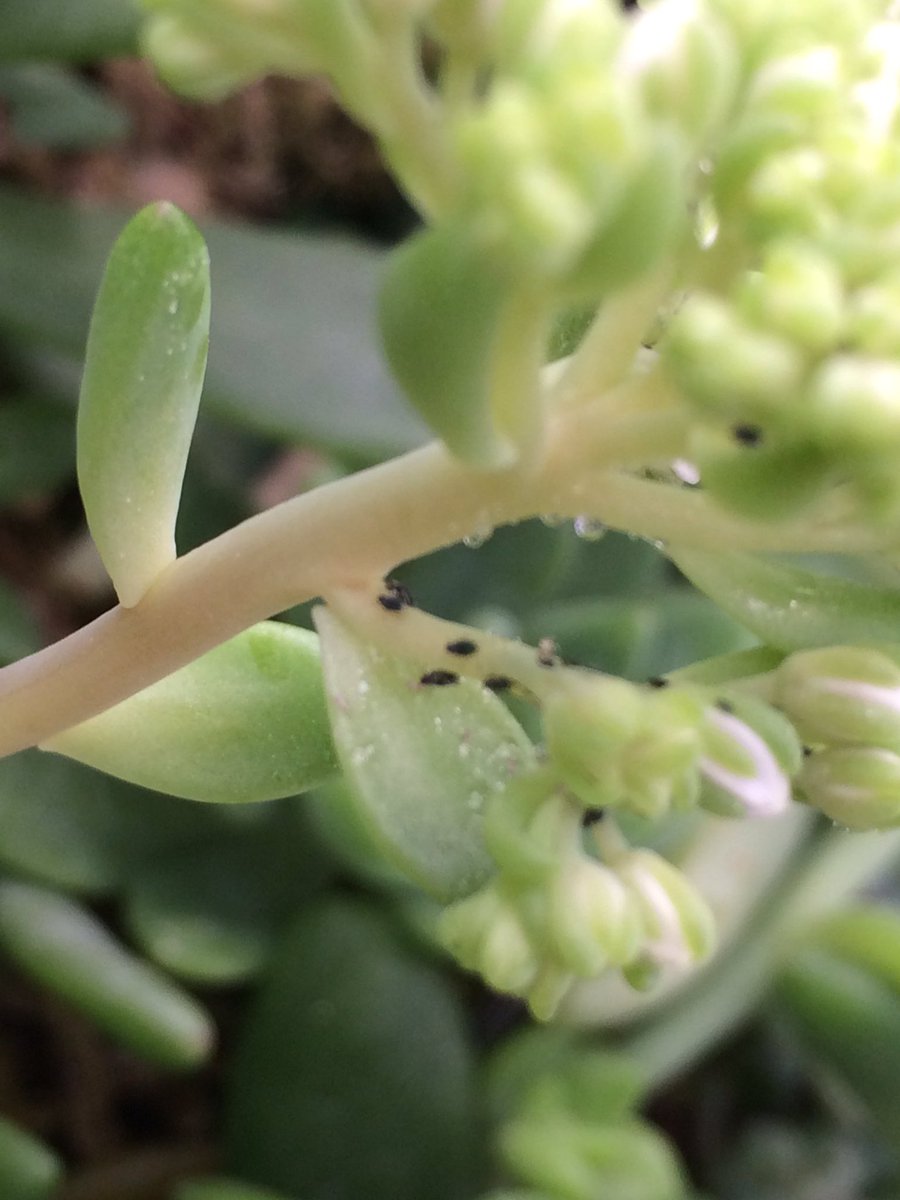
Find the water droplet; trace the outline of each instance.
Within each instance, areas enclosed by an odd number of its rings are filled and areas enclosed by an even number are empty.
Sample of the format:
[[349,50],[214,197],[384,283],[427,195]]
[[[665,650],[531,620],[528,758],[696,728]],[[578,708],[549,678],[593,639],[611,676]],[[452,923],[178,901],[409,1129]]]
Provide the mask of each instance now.
[[465,546],[470,549],[477,549],[483,545],[489,540],[493,533],[493,527],[489,525],[483,525],[477,527],[462,539]]
[[357,686],[357,691],[360,696],[364,696],[368,693],[370,684],[366,680],[361,680]]
[[170,315],[175,315],[178,310],[178,302],[177,298],[173,298],[170,302],[168,306],[168,311]]
[[546,513],[540,515],[540,520],[547,528],[556,528],[563,524],[565,518],[559,514],[555,513]]
[[461,759],[465,759],[468,758],[471,752],[469,744],[461,743],[458,749],[458,754]]
[[483,807],[484,797],[478,792],[474,791],[470,793],[468,800],[468,808],[473,811],[478,811]]
[[577,537],[587,542],[596,542],[603,538],[608,531],[607,525],[591,516],[581,515],[574,520],[574,531]]

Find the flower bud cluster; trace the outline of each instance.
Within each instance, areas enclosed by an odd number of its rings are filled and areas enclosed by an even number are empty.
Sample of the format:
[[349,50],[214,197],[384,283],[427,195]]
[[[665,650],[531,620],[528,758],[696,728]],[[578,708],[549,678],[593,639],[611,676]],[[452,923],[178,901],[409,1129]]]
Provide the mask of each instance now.
[[462,169],[461,215],[473,238],[503,255],[524,277],[535,276],[558,289],[563,299],[598,299],[654,266],[683,230],[686,215],[688,166],[711,136],[729,107],[733,86],[735,53],[724,26],[703,0],[665,0],[629,20],[599,0],[578,5],[555,0],[525,5],[509,2],[497,5],[492,48],[493,74],[484,98],[455,122],[454,137]]
[[539,1200],[595,1200],[599,1197],[627,1197],[631,1200],[683,1200],[685,1184],[678,1160],[665,1138],[633,1111],[640,1098],[640,1069],[629,1059],[575,1046],[551,1069],[533,1071],[526,1087],[519,1088],[518,1103],[499,1131],[499,1156],[508,1173],[535,1191],[492,1194],[489,1200]]
[[620,968],[640,983],[651,982],[657,971],[671,967],[682,970],[710,954],[714,940],[713,919],[704,901],[678,869],[648,850],[629,850],[625,844],[608,865],[588,855],[582,847],[581,812],[561,790],[552,787],[552,775],[545,771],[515,781],[492,801],[485,818],[485,838],[499,873],[482,889],[445,909],[441,922],[441,938],[463,965],[481,974],[496,989],[525,996],[536,1016],[548,1019],[577,978],[592,978],[608,968]]
[[728,505],[756,517],[780,516],[805,506],[834,484],[850,484],[857,500],[872,517],[891,515],[900,503],[897,466],[900,457],[900,139],[896,134],[900,102],[900,21],[874,0],[825,7],[802,3],[745,5],[733,0],[715,0],[714,5],[744,53],[745,80],[734,115],[709,162],[708,185],[718,236],[708,252],[707,287],[694,292],[674,318],[661,347],[669,373],[700,419],[688,451],[707,489]]
[[795,653],[784,660],[776,672],[774,699],[795,724],[811,748],[798,779],[798,789],[805,799],[836,821],[853,829],[889,828],[900,825],[900,647],[868,647],[838,646]]
[[603,678],[550,698],[544,708],[544,731],[549,758],[565,787],[587,808],[619,808],[651,820],[699,806],[722,816],[776,816],[786,808],[791,794],[790,780],[800,768],[801,747],[793,727],[782,715],[763,702],[741,695],[713,700],[702,690],[676,686],[652,691],[617,679]]

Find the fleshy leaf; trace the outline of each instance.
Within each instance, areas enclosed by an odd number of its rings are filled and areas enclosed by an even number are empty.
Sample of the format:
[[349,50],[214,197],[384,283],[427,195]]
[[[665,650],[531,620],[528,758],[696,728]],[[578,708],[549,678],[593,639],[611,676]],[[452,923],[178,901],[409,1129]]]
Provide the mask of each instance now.
[[482,809],[488,797],[534,761],[534,751],[524,732],[500,701],[476,682],[464,680],[450,687],[418,687],[421,669],[406,661],[390,658],[360,640],[330,610],[317,608],[315,616],[322,642],[323,663],[335,742],[350,794],[365,825],[388,859],[437,898],[446,899],[467,895],[484,882],[494,867],[482,840]]
[[153,968],[133,957],[124,947],[117,943],[93,914],[57,894],[30,885],[7,881],[0,884],[0,947],[27,972],[87,1014],[103,1028],[147,1058],[168,1066],[186,1068],[203,1061],[211,1050],[214,1036],[211,1021],[198,1003]]
[[302,812],[288,803],[269,806],[262,822],[225,839],[186,848],[174,854],[139,864],[126,884],[125,916],[130,930],[144,950],[164,968],[188,980],[207,985],[241,982],[254,977],[267,962],[285,918],[322,886],[330,874],[320,850],[310,835]]
[[477,1194],[477,1113],[470,1051],[453,991],[434,968],[413,957],[382,916],[359,903],[333,900],[307,909],[290,928],[246,1023],[234,1062],[226,1118],[226,1168],[237,1176],[310,1200],[451,1200]]
[[495,466],[509,460],[513,452],[494,429],[489,402],[491,355],[507,285],[489,255],[452,229],[421,232],[393,253],[380,300],[381,327],[389,363],[411,402],[454,454],[476,466]]
[[134,606],[175,555],[174,529],[185,466],[203,384],[209,333],[209,261],[203,238],[190,221],[169,203],[146,207],[131,220],[113,247],[92,317],[78,414],[78,476],[90,530],[123,605]]
[[859,644],[897,641],[900,628],[900,590],[867,586],[846,579],[818,574],[746,553],[707,552],[672,547],[668,552],[677,566],[703,592],[768,645],[788,651],[843,644]]
[[60,753],[145,787],[194,800],[222,802],[264,801],[299,793],[323,781],[335,771],[316,637],[311,632],[277,622],[261,622],[166,678],[103,713],[50,739],[42,748]]

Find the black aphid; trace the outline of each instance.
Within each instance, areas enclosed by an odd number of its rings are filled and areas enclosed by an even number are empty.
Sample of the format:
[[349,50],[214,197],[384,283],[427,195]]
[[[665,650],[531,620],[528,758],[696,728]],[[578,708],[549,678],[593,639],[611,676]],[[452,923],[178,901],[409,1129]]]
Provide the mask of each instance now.
[[447,643],[446,648],[448,653],[464,657],[469,656],[477,652],[478,648],[477,644],[473,641],[466,639],[461,639]]
[[448,686],[459,682],[459,676],[454,672],[441,669],[436,669],[422,675],[419,681],[421,685],[430,686]]

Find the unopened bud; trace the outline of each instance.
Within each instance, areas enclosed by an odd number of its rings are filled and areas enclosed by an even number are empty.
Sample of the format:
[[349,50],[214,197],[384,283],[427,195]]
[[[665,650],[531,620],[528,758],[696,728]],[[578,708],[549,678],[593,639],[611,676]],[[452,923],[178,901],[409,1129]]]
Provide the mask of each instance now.
[[622,965],[634,957],[641,943],[643,927],[639,911],[633,897],[617,875],[610,869],[580,853],[565,863],[550,891],[547,918],[547,933],[561,962],[575,974],[588,978],[595,976],[609,965]]
[[876,649],[850,646],[838,646],[795,653],[784,660],[775,674],[775,702],[791,717],[803,738],[814,743],[867,745],[900,751],[900,667],[892,658]]
[[465,968],[478,972],[496,989],[521,994],[534,980],[538,972],[538,965],[526,932],[514,908],[493,884],[488,884],[484,889],[446,908],[439,921],[438,930],[441,941]]
[[704,750],[700,760],[701,787],[700,804],[718,815],[750,817],[774,817],[786,810],[791,798],[790,778],[799,769],[802,752],[798,737],[790,723],[772,707],[750,697],[739,697],[707,710],[703,732]]
[[798,781],[798,786],[807,801],[833,820],[853,830],[868,830],[892,828],[900,824],[900,756],[890,750],[872,747],[845,747],[826,750],[809,756]]
[[628,854],[616,867],[617,872],[638,901],[645,928],[644,956],[659,966],[683,969],[708,957],[714,948],[716,939],[715,922],[708,905],[684,874],[662,857],[648,850],[637,850]]
[[645,699],[637,686],[612,677],[604,677],[594,685],[551,697],[544,707],[544,731],[549,758],[564,782],[587,807],[600,806],[617,803],[621,797],[621,756],[624,749],[641,729]]

